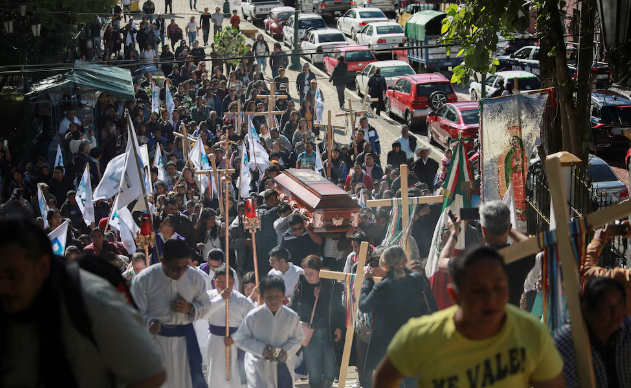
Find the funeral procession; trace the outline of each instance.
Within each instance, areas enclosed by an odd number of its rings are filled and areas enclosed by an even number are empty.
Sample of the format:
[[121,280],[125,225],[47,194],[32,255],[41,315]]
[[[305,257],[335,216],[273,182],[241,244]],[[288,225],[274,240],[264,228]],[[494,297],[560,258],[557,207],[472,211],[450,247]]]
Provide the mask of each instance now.
[[631,388],[631,206],[629,182],[631,159],[631,0],[0,0],[0,388]]

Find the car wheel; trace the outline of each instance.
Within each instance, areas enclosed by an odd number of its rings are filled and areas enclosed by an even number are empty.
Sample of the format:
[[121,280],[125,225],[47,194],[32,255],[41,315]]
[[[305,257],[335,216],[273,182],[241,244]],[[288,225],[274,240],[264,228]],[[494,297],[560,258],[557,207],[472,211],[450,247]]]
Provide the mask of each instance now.
[[432,109],[436,111],[437,110],[449,101],[447,97],[444,93],[436,91],[436,92],[431,93],[429,97],[429,104]]
[[356,92],[357,93],[359,97],[363,97],[363,96],[360,89],[359,84],[357,80],[355,80],[355,84]]
[[470,95],[471,100],[474,101],[478,99],[477,92],[475,90],[471,90]]
[[390,101],[387,97],[384,102],[385,110],[387,116],[391,118],[394,118],[394,115],[391,109]]
[[411,130],[412,128],[413,121],[411,112],[410,111],[406,111],[405,116],[405,121],[409,129]]

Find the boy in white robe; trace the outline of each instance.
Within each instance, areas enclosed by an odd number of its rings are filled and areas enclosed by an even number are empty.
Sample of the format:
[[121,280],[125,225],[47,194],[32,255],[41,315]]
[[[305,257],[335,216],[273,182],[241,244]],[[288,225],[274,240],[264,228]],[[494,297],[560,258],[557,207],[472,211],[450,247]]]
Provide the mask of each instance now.
[[[224,264],[215,271],[215,289],[208,291],[212,305],[207,327],[210,332],[208,339],[208,351],[207,356],[209,368],[208,379],[208,386],[214,388],[246,388],[244,362],[244,355],[239,353],[232,337],[225,337],[225,300],[229,300],[229,328],[231,335],[236,332],[244,318],[255,306],[242,294],[234,290],[235,280],[231,270],[229,282],[226,282],[226,268]],[[225,351],[226,345],[230,346],[230,380],[226,381],[225,377],[226,355]]]
[[304,335],[299,318],[294,312],[283,305],[285,286],[283,279],[276,275],[269,275],[260,280],[260,289],[264,304],[252,310],[243,321],[233,338],[238,347],[246,351],[245,363],[248,388],[289,388],[294,387],[294,365],[291,358],[300,348]]
[[161,349],[168,381],[161,388],[207,388],[201,366],[202,360],[193,325],[194,320],[207,319],[211,305],[206,290],[205,280],[196,270],[189,267],[190,250],[183,240],[175,239],[165,241],[163,248],[163,257],[160,262],[149,267],[136,276],[132,285],[131,292],[140,312],[149,319],[149,329]]

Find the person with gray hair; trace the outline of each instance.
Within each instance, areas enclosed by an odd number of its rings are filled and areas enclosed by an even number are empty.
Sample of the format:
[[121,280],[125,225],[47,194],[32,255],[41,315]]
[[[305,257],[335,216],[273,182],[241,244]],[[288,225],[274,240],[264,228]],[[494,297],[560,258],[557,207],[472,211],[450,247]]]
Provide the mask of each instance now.
[[[480,206],[480,225],[485,244],[499,250],[509,245],[508,240],[509,236],[515,242],[525,241],[527,237],[518,231],[514,229],[510,221],[510,209],[501,201],[498,200],[486,202]],[[506,269],[509,279],[509,303],[519,307],[521,297],[524,292],[524,283],[529,273],[535,265],[535,256],[533,255],[507,264]],[[439,270],[445,272],[449,272],[449,267],[461,229],[461,221],[460,217],[456,217],[454,223],[450,218],[448,222],[450,231],[450,236],[445,246],[441,252],[439,260]],[[473,228],[469,224],[468,228]]]

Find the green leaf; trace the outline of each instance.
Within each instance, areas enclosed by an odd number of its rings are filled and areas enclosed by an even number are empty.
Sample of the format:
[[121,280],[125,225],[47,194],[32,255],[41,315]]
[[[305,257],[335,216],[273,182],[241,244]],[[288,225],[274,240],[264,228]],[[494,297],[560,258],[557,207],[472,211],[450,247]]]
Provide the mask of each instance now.
[[449,32],[450,27],[450,23],[446,23],[442,25],[441,30],[441,34],[445,34],[448,30]]
[[462,55],[464,52],[464,48],[461,48],[456,56],[458,57]]

